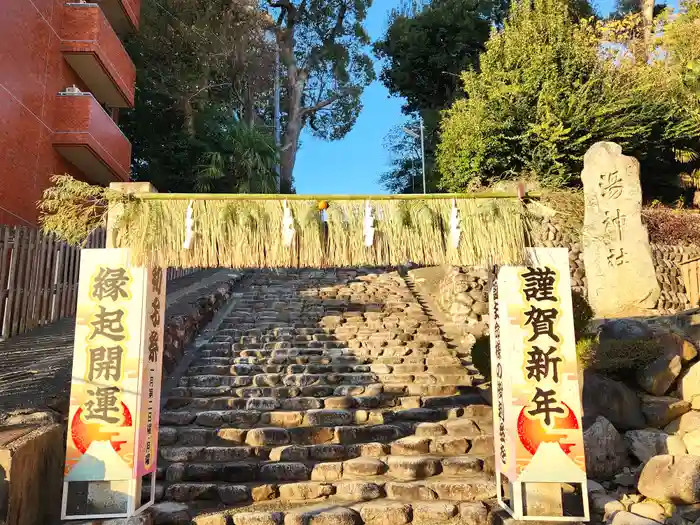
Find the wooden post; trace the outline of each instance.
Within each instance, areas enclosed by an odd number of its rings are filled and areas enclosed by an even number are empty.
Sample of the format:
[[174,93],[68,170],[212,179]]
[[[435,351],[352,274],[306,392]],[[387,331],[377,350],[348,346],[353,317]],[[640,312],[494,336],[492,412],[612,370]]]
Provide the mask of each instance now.
[[[108,211],[106,235],[106,248],[116,248],[117,233],[116,228],[118,221],[123,212],[123,206],[120,204],[116,204]],[[145,193],[157,193],[156,188],[149,182],[140,182],[118,183],[110,183],[110,190],[116,191],[128,194]]]

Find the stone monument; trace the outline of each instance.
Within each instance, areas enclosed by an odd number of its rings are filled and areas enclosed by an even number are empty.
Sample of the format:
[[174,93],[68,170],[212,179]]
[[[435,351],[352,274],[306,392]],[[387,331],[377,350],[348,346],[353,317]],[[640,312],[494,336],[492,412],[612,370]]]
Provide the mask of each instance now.
[[660,288],[656,278],[647,231],[641,220],[642,195],[639,174],[639,163],[635,158],[623,155],[621,146],[611,142],[597,142],[585,153],[582,177],[585,199],[585,216],[583,234],[583,251],[588,287],[589,303],[598,317],[613,317],[621,315],[633,315],[655,307],[660,296]]

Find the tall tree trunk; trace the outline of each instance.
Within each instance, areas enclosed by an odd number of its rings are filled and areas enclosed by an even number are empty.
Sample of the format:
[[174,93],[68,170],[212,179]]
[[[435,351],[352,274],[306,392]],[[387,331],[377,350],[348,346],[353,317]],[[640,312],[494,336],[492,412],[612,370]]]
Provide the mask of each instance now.
[[303,125],[303,116],[302,107],[303,93],[306,86],[308,74],[305,70],[298,68],[293,54],[293,38],[286,34],[284,38],[278,38],[281,55],[286,63],[287,69],[286,81],[287,87],[287,120],[282,143],[280,174],[280,189],[285,192],[289,192],[292,188],[293,174],[298,148],[299,140]]
[[653,36],[652,32],[653,28],[654,0],[641,0],[641,12],[643,20],[643,51],[639,61],[647,62],[652,50]]
[[194,113],[194,109],[192,104],[190,98],[185,95],[181,100],[181,104],[184,117],[183,128],[185,132],[190,138],[194,138],[195,134]]

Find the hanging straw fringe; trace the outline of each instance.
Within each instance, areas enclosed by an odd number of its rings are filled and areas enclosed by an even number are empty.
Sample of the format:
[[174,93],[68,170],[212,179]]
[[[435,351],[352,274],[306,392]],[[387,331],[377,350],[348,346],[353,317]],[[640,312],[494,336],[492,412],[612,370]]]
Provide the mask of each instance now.
[[[529,230],[525,206],[516,199],[449,199],[417,201],[331,201],[325,225],[316,201],[244,200],[225,201],[149,200],[134,199],[126,202],[117,226],[117,246],[131,247],[136,264],[148,263],[166,267],[210,267],[243,268],[394,266],[412,261],[425,265],[451,264],[465,266],[522,263],[525,259],[525,248]],[[191,239],[194,217],[196,217],[196,239],[184,249],[182,239]],[[193,218],[191,222],[183,221],[182,216]]]

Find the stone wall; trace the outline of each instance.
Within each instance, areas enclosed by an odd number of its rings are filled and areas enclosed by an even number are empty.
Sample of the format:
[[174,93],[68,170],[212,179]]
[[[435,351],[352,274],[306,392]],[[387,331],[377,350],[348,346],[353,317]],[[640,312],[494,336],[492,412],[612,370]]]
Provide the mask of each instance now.
[[[478,337],[488,332],[488,298],[486,292],[487,275],[485,270],[476,268],[463,268],[453,267],[448,269],[440,285],[440,291],[437,301],[438,305],[453,323],[464,326],[467,331]],[[666,314],[674,313],[691,308],[678,264],[687,258],[700,255],[700,246],[672,246],[651,244],[652,252],[657,279],[661,288],[661,295],[656,309]],[[580,293],[583,297],[587,297],[587,283],[583,258],[582,247],[577,237],[551,218],[544,218],[534,232],[533,244],[537,246],[552,247],[564,247],[570,250],[569,258],[573,291]]]

